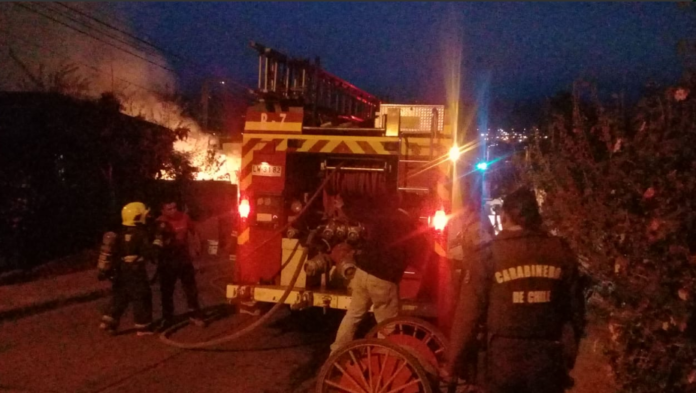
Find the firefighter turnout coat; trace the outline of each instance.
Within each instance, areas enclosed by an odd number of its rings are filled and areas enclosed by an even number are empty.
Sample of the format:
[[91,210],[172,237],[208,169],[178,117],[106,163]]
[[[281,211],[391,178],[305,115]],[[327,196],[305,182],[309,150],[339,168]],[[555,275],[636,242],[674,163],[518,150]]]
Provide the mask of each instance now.
[[144,226],[140,224],[135,226],[124,226],[115,242],[114,257],[114,271],[112,300],[106,315],[101,319],[111,325],[116,326],[130,303],[133,307],[134,321],[137,329],[147,329],[152,321],[152,296],[146,268],[146,262],[155,260],[158,249],[150,244],[148,234]]

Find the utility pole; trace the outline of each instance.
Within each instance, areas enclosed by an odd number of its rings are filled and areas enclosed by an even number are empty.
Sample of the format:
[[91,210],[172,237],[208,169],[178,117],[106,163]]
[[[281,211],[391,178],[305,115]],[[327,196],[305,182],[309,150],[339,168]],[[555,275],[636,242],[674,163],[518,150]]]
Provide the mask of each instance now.
[[210,78],[204,79],[201,94],[201,106],[202,110],[201,121],[203,128],[207,131],[209,127],[208,121],[209,113],[210,84]]

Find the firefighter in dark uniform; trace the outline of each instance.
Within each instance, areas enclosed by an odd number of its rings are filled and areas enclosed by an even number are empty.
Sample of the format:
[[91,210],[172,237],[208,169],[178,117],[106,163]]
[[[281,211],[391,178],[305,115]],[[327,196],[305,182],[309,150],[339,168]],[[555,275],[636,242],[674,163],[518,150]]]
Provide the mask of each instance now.
[[572,327],[574,345],[579,342],[584,324],[584,310],[582,292],[577,289],[579,284],[577,259],[561,239],[545,233],[541,230],[541,220],[534,192],[522,187],[504,198],[502,219],[503,229],[493,240],[483,245],[469,262],[462,283],[452,329],[448,372],[451,376],[468,374],[462,368],[469,351],[475,347],[479,324],[485,326],[487,347],[486,362],[486,388],[488,393],[562,393],[568,386],[568,372],[572,364],[562,343],[562,332],[566,326]]
[[139,202],[126,204],[122,210],[122,229],[118,235],[112,232],[105,234],[99,262],[99,280],[111,279],[113,286],[112,300],[107,311],[102,317],[100,328],[112,334],[116,333],[120,319],[130,303],[132,303],[136,332],[139,336],[152,334],[152,296],[146,266],[147,261],[155,262],[156,258],[157,248],[150,243],[148,233],[144,225],[149,211],[143,203]]

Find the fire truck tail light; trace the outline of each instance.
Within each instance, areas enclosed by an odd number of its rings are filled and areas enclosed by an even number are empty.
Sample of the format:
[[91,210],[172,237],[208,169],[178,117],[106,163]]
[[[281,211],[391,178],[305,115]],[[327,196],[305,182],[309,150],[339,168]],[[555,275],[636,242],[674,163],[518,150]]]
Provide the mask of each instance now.
[[438,210],[434,215],[432,218],[431,222],[433,226],[436,230],[440,231],[444,230],[449,220],[444,210]]
[[245,219],[249,217],[250,212],[250,208],[249,201],[246,199],[242,199],[238,207],[238,211],[241,218]]

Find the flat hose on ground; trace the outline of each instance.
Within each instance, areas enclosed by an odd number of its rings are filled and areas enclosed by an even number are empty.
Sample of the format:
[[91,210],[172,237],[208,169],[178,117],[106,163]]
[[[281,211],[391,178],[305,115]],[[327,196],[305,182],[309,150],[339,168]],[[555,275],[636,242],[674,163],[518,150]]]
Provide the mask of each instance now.
[[[264,324],[283,306],[285,301],[293,290],[300,273],[304,267],[304,263],[307,257],[307,250],[305,247],[300,260],[288,286],[283,294],[276,304],[265,314],[261,318],[250,325],[234,333],[212,340],[202,342],[188,343],[184,343],[171,340],[168,336],[175,331],[187,325],[189,321],[183,321],[168,328],[160,334],[160,340],[167,345],[182,349],[199,349],[208,348],[238,339],[250,333]],[[298,215],[298,217],[303,215],[329,182],[335,176],[342,164],[341,162],[322,183],[305,205]],[[313,238],[316,231],[314,230],[309,233],[307,244],[311,244]],[[267,240],[250,252],[247,256],[258,250],[269,241]],[[290,224],[289,223],[275,233],[280,233],[288,228]],[[299,246],[299,241],[296,246]]]
[[229,335],[203,342],[191,343],[183,343],[170,340],[168,337],[172,332],[188,324],[188,321],[184,321],[169,328],[160,334],[160,340],[166,344],[172,346],[182,349],[197,349],[213,347],[242,337],[260,327],[264,324],[283,306],[285,301],[292,291],[303,267],[307,256],[307,249],[305,248],[302,253],[301,259],[294,272],[288,287],[275,305],[265,314],[258,320],[246,327]]

